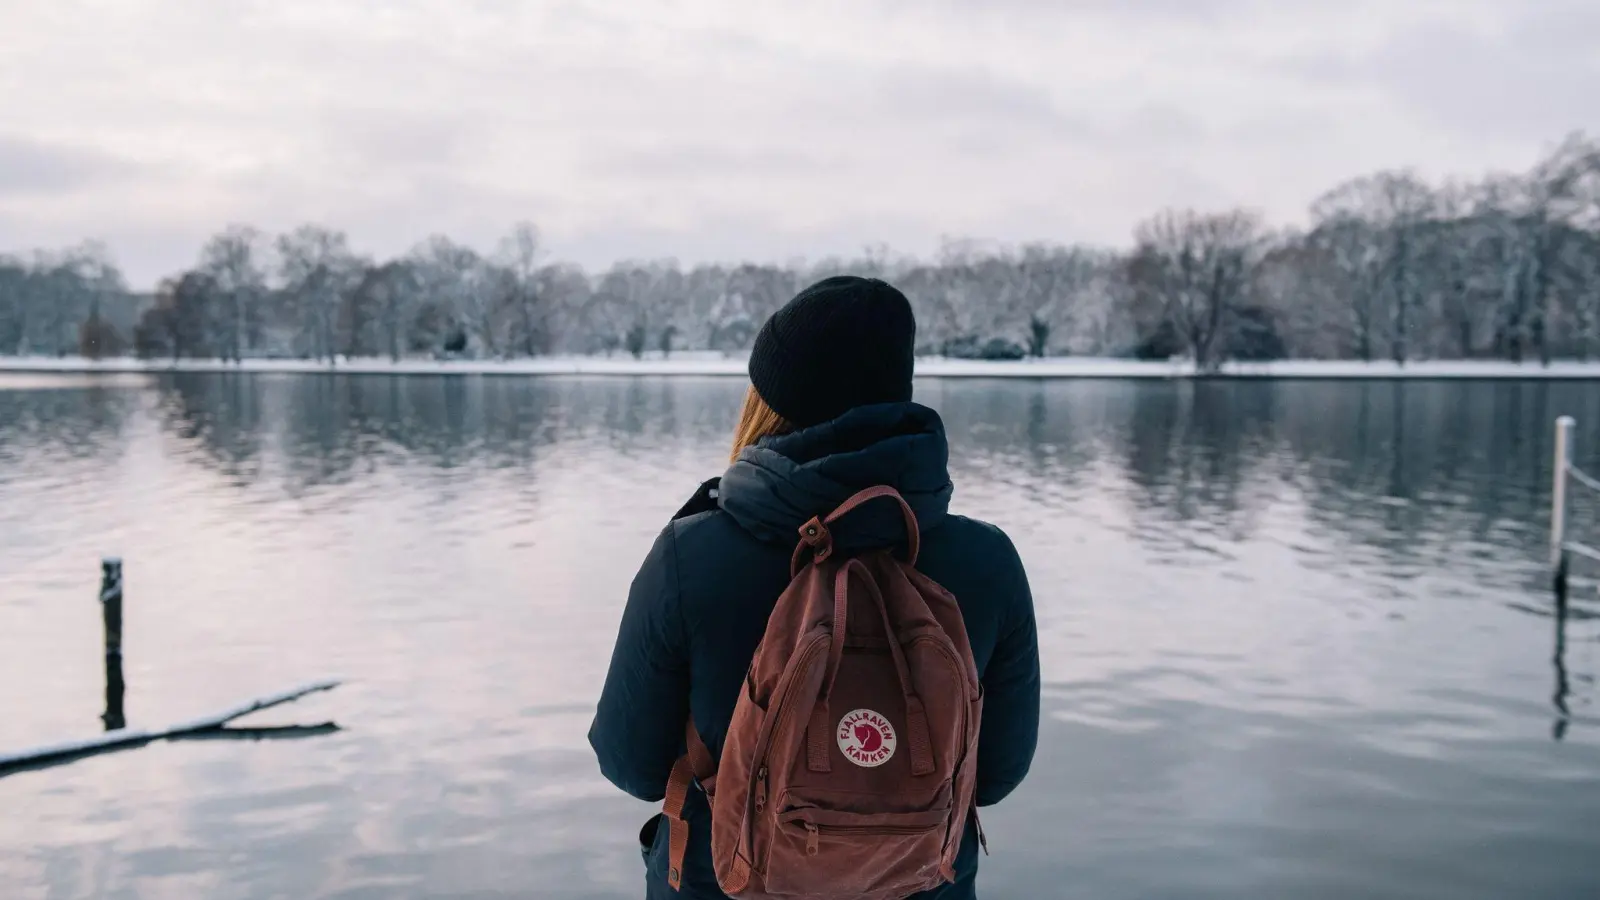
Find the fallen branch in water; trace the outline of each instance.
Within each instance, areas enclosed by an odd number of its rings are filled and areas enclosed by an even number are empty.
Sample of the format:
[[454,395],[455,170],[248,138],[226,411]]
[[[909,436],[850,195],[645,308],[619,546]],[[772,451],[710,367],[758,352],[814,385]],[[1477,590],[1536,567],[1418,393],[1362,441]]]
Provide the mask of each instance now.
[[89,738],[42,746],[10,753],[0,753],[0,772],[61,757],[79,757],[154,741],[222,730],[227,723],[249,714],[291,702],[309,694],[333,689],[342,683],[336,679],[317,682],[249,702],[223,712],[157,730],[121,728]]
[[[253,727],[225,727],[202,731],[168,735],[162,739],[174,742],[205,741],[248,741],[305,739],[335,733],[342,730],[335,722],[326,722],[314,725],[296,725]],[[118,750],[132,749],[150,743],[152,739],[148,736],[107,747],[96,747],[68,753],[34,758],[29,761],[0,766],[0,779],[20,773],[68,765],[89,757]]]
[[311,684],[243,704],[228,711],[171,727],[160,736],[164,737],[172,735],[218,728],[234,720],[255,712],[287,703],[309,694],[333,689],[342,683],[338,680],[328,680]]

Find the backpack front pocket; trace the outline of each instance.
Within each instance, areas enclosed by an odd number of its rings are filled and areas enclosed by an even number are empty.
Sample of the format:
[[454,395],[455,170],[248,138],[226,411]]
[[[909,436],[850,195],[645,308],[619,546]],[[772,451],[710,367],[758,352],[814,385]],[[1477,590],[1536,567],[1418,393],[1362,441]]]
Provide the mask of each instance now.
[[763,882],[771,894],[848,892],[852,890],[870,893],[920,890],[938,883],[940,860],[950,816],[949,807],[918,812],[862,814],[793,804],[779,813]]

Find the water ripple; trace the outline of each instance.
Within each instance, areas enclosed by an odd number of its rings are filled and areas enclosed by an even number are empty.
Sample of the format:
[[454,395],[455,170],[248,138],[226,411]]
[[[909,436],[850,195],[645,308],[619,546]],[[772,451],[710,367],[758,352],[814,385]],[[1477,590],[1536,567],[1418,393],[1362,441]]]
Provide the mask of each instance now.
[[[100,693],[97,557],[111,551],[127,557],[128,716],[137,725],[176,719],[331,671],[352,678],[344,688],[268,715],[275,722],[338,720],[341,731],[301,740],[173,742],[0,778],[0,883],[26,897],[637,897],[642,874],[632,836],[650,811],[601,780],[583,737],[632,571],[667,515],[722,464],[742,386],[723,380],[216,376],[0,379],[0,747],[55,740],[96,728]],[[984,890],[997,896],[1559,898],[1600,895],[1593,797],[1600,796],[1600,609],[1593,572],[1580,572],[1564,620],[1549,598],[1543,533],[1550,478],[1544,434],[1556,414],[1579,416],[1581,464],[1600,471],[1600,394],[1566,384],[1328,384],[1000,383],[971,381],[920,386],[948,422],[956,508],[1006,527],[1030,568],[1046,671],[1041,746],[1027,786],[984,817],[996,855],[985,862]],[[1578,499],[1574,520],[1600,523],[1600,504]]]

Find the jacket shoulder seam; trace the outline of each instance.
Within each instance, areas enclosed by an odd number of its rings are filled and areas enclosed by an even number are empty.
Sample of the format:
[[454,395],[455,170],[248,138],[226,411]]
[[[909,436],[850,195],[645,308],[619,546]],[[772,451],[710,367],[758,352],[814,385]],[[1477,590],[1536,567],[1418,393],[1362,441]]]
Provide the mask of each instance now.
[[717,511],[709,510],[705,512],[669,523],[668,534],[672,565],[672,606],[679,634],[678,639],[686,658],[691,654],[688,638],[689,631],[684,620],[681,584],[681,561],[678,549],[677,538],[680,522],[686,522]]

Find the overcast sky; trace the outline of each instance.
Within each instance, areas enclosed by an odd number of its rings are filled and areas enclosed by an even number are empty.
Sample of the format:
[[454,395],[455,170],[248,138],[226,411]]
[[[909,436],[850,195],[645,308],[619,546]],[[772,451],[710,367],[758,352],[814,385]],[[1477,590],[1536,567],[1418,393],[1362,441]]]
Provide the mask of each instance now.
[[1310,200],[1343,178],[1407,164],[1430,176],[1524,168],[1569,130],[1600,127],[1600,2],[1581,0],[750,0],[0,0],[0,251],[104,239],[138,287],[191,263],[206,236],[235,220],[278,231],[309,220],[347,229],[358,250],[393,255],[437,231],[486,249],[517,219],[537,222],[551,256],[597,267],[623,257],[778,260],[856,252],[870,242],[927,254],[942,236],[1125,243],[1136,220],[1163,206],[1253,206],[1280,223],[1300,221]]

